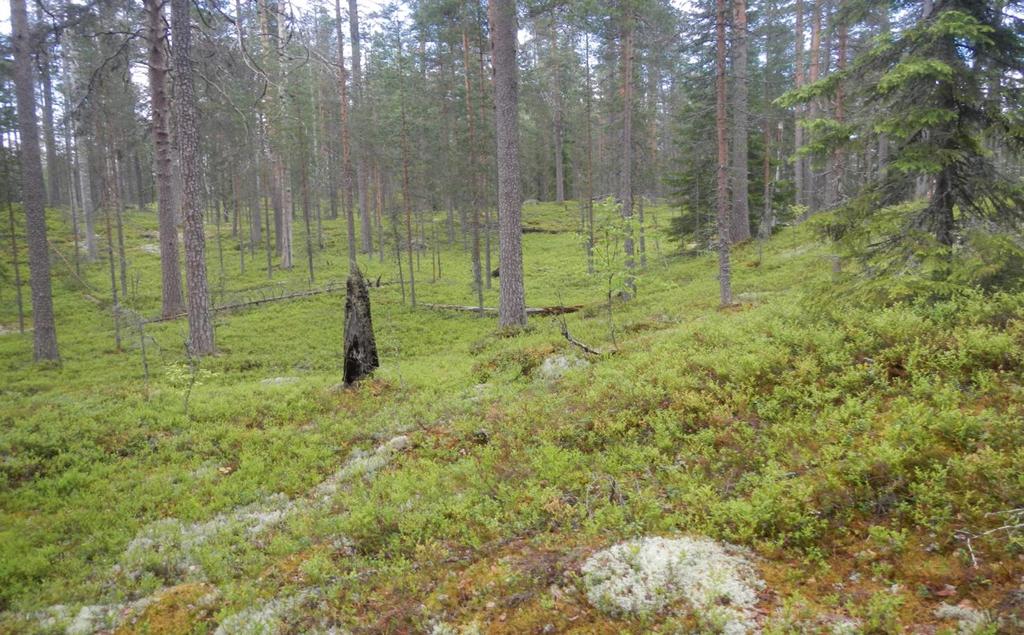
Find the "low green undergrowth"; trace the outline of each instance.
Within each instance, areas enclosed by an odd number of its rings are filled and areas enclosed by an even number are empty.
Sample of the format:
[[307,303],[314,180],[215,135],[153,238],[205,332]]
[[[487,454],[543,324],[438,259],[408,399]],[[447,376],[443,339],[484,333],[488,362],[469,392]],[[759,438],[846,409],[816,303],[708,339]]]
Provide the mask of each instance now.
[[[1022,572],[1020,534],[1008,529],[965,541],[1004,524],[1024,498],[1023,295],[961,291],[941,300],[870,304],[833,273],[830,252],[807,228],[788,228],[763,247],[744,245],[733,253],[738,306],[719,310],[713,257],[664,254],[648,229],[648,266],[639,273],[636,299],[608,303],[607,277],[588,274],[574,205],[531,204],[524,207],[526,225],[546,230],[524,235],[528,305],[583,304],[565,323],[574,337],[603,352],[597,356],[570,349],[557,318],[535,318],[523,334],[499,335],[491,318],[403,305],[392,260],[361,257],[369,277],[387,283],[371,292],[382,366],[374,378],[350,390],[339,387],[343,297],[327,294],[217,314],[218,355],[200,361],[201,378],[192,386],[181,321],[146,324],[148,378],[143,371],[138,329],[125,327],[122,352],[114,349],[103,262],[83,267],[83,284],[58,267],[55,291],[63,365],[33,367],[29,335],[0,335],[0,457],[0,627],[16,633],[32,622],[25,614],[48,606],[124,602],[171,586],[203,583],[217,588],[216,607],[188,628],[211,631],[221,619],[272,598],[315,594],[319,619],[376,632],[426,630],[440,623],[479,624],[496,633],[545,628],[586,632],[646,631],[652,624],[602,616],[586,603],[575,573],[585,555],[616,541],[641,535],[703,535],[751,547],[767,579],[765,627],[809,631],[848,618],[870,632],[895,632],[923,622],[947,624],[933,613],[941,603],[966,600],[984,609],[1004,606]],[[472,304],[469,257],[455,245],[441,250],[442,277],[433,276],[429,251],[416,274],[418,303]],[[170,567],[171,550],[139,564],[124,555],[134,539],[168,518],[210,533],[189,552],[194,569]],[[158,258],[140,251],[156,222],[148,215],[132,214],[127,221],[131,274],[138,282],[128,304],[144,316],[158,312]],[[222,286],[216,252],[208,256],[220,303],[267,285],[258,254],[240,273],[237,250],[228,250]],[[407,440],[380,468],[355,476],[320,502],[315,489],[348,461],[401,435]],[[343,277],[342,223],[327,220],[325,250],[315,255],[318,284]],[[260,514],[288,509],[255,532],[238,523],[239,510]],[[271,281],[294,291],[310,284],[299,264]],[[544,375],[545,359],[569,356],[563,377]],[[0,325],[17,324],[5,291]],[[288,630],[305,633],[313,623],[281,618]],[[668,628],[686,628],[670,615],[650,618]],[[496,304],[497,279],[485,302]],[[54,242],[67,256],[70,242]]]

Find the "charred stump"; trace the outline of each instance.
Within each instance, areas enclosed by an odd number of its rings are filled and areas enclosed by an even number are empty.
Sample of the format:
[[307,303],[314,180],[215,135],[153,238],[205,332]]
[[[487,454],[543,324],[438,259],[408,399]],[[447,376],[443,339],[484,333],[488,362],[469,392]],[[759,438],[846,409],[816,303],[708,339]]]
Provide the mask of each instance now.
[[359,270],[355,268],[348,278],[346,288],[344,341],[344,385],[350,385],[373,372],[379,365],[377,350],[372,325],[370,299],[366,282]]

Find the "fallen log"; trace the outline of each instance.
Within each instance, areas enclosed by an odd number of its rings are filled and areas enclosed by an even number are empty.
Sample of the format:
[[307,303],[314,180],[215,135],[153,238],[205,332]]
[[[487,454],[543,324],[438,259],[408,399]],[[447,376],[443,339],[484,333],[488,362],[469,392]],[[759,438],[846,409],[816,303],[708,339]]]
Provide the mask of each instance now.
[[[262,296],[258,299],[241,302],[238,302],[212,307],[213,312],[218,312],[234,310],[267,303],[277,301],[309,297],[341,290],[344,287],[332,285],[332,286],[300,292],[288,293],[278,296],[272,296],[270,297]],[[187,316],[186,312],[171,316],[150,318],[143,323],[155,323],[175,320]]]
[[[583,309],[584,305],[570,305],[568,306],[532,307],[526,307],[526,315],[541,316],[552,316],[573,313]],[[464,312],[491,314],[496,315],[499,309],[492,307],[487,307],[441,304],[418,303],[418,306],[439,310],[446,310]]]

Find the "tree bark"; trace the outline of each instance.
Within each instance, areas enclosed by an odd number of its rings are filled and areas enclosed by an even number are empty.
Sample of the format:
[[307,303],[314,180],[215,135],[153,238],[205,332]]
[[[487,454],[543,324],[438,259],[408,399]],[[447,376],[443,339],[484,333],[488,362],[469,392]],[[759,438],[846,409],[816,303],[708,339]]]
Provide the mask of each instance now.
[[[95,228],[95,207],[92,192],[89,145],[82,125],[76,121],[74,125],[74,140],[76,152],[82,213],[85,227],[85,238],[86,260],[90,262],[94,261],[98,255]],[[64,81],[70,81],[71,85],[69,89],[72,93],[80,93],[72,56],[69,52],[66,58],[67,75]]]
[[594,265],[594,256],[595,234],[593,207],[593,188],[594,184],[593,157],[594,144],[593,135],[593,92],[591,76],[589,33],[584,33],[585,45],[584,53],[585,61],[585,77],[586,85],[585,89],[586,147],[586,174],[585,203],[587,226],[587,240],[586,245],[588,274],[593,274],[595,270]]
[[183,186],[182,209],[184,230],[185,264],[188,295],[189,348],[192,355],[207,355],[215,352],[214,333],[205,257],[205,244],[199,179],[197,113],[191,62],[191,23],[189,14],[190,0],[171,0],[173,45],[172,58],[176,81],[176,111],[178,138]]
[[348,0],[352,59],[351,66],[352,106],[353,115],[356,120],[355,132],[352,136],[359,206],[361,238],[361,251],[367,255],[373,253],[372,226],[368,194],[368,182],[366,137],[363,126],[361,52],[361,37],[358,10],[358,0]]
[[516,55],[517,35],[516,0],[490,0],[488,11],[490,25],[494,82],[498,185],[499,253],[501,272],[499,295],[499,328],[520,328],[526,325],[525,296],[523,273],[518,115],[518,67]]
[[343,205],[346,216],[348,247],[348,260],[350,272],[355,270],[357,265],[355,227],[353,195],[354,179],[351,154],[349,111],[347,80],[344,57],[344,37],[342,25],[340,0],[335,0],[335,8],[338,66],[338,80],[340,108],[340,138],[342,153]]
[[12,43],[14,52],[14,71],[18,124],[21,146],[23,204],[26,217],[26,237],[33,318],[34,360],[59,360],[51,287],[46,221],[44,208],[45,190],[39,144],[39,132],[35,109],[35,92],[32,63],[31,40],[25,0],[11,0]]
[[43,92],[43,133],[46,155],[47,201],[52,206],[62,202],[61,183],[54,126],[53,97],[50,51],[48,45],[44,43],[43,48],[40,52],[39,61]]
[[[794,115],[795,126],[794,131],[794,174],[795,200],[797,205],[806,205],[806,160],[798,154],[803,146],[803,129],[801,124],[803,105],[797,105]],[[795,87],[799,90],[804,84],[804,23],[803,0],[796,0],[795,51]]]
[[748,155],[748,52],[747,29],[747,9],[746,0],[734,0],[733,9],[733,25],[732,60],[734,80],[732,99],[733,112],[732,179],[732,219],[730,237],[734,244],[749,240],[751,236],[750,228],[748,194],[749,180]]
[[343,382],[348,386],[372,373],[379,365],[378,354],[373,330],[370,299],[366,282],[358,268],[350,272],[346,285],[346,291],[344,335],[344,367]]
[[483,274],[481,261],[480,218],[479,210],[482,186],[480,182],[479,169],[477,163],[472,86],[470,75],[470,61],[468,35],[465,25],[463,25],[462,36],[464,67],[464,84],[467,115],[467,124],[469,140],[469,164],[471,195],[470,225],[472,238],[471,256],[474,285],[481,314],[484,306],[483,289]]
[[[406,240],[410,288],[411,306],[416,307],[415,275],[414,270],[414,252],[411,191],[410,186],[410,153],[405,103],[404,78],[403,76],[400,91],[400,109],[402,172],[403,205],[405,214]],[[404,76],[404,71],[402,63],[402,54],[401,45],[399,41],[398,48],[399,68]]]
[[[20,263],[18,256],[19,251],[16,234],[16,227],[14,207],[11,200],[8,198],[7,203],[7,207],[11,249],[11,261],[14,277],[14,284],[18,317],[19,333],[25,333],[25,320],[21,273]],[[10,197],[12,190],[9,180],[9,174],[5,174],[5,184],[7,186],[7,198]]]
[[550,35],[551,49],[551,56],[554,67],[552,71],[553,127],[554,160],[555,174],[555,197],[556,203],[561,204],[565,202],[565,185],[563,147],[563,110],[561,64],[558,43],[557,20],[552,16]]
[[633,211],[633,187],[632,183],[633,157],[632,123],[633,113],[633,78],[634,32],[632,15],[625,15],[624,20],[622,38],[622,61],[623,127],[621,156],[621,213],[625,227],[624,245],[626,273],[624,296],[629,297],[635,292],[635,282],[632,272],[635,266],[634,259],[634,244],[632,223]]
[[173,165],[168,121],[169,109],[167,91],[167,42],[164,24],[164,0],[144,0],[144,7],[147,15],[148,67],[152,122],[151,129],[154,147],[154,169],[157,187],[157,212],[159,227],[159,243],[161,262],[162,300],[162,316],[167,317],[183,313],[185,308],[181,281],[180,258],[173,195]]
[[[812,84],[820,78],[821,38],[821,13],[823,0],[813,0],[812,24],[811,29],[812,33],[809,54],[808,82]],[[813,162],[807,161],[808,170],[805,176],[806,199],[805,203],[808,207],[808,214],[816,212],[818,208],[818,185]],[[820,109],[818,99],[810,101],[808,117],[813,120],[818,117]]]
[[731,241],[729,235],[731,223],[728,178],[729,156],[726,129],[727,125],[726,112],[726,46],[725,25],[727,17],[726,0],[716,0],[716,132],[718,165],[717,166],[717,197],[716,218],[718,233],[718,252],[720,295],[720,304],[724,307],[732,304],[730,250]]
[[[294,213],[291,174],[283,158],[285,145],[279,128],[277,134],[277,146],[275,150],[276,165],[275,172],[281,199],[281,258],[280,265],[282,269],[291,269],[293,265],[293,223]],[[276,81],[283,83],[286,81],[281,62],[284,53],[283,48],[287,35],[285,27],[286,23],[283,9],[279,4],[277,22],[277,38],[275,44],[275,67],[278,71]],[[277,122],[280,126],[287,109],[286,91],[282,88],[276,91],[277,108],[279,115]]]
[[[845,149],[837,147],[833,151],[830,158],[831,167],[829,171],[827,193],[827,206],[831,208],[839,203],[842,195],[842,183],[845,176],[846,165]],[[837,28],[838,47],[837,56],[837,72],[842,73],[846,67],[848,28],[844,18]],[[841,81],[836,89],[834,101],[834,119],[841,124],[845,121],[845,89]]]

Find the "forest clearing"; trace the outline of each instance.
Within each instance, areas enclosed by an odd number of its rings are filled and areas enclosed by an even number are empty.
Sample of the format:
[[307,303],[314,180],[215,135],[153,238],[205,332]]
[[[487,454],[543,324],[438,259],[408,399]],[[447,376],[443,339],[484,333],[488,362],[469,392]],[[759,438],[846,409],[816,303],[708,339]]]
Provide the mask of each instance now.
[[0,633],[432,633],[990,634],[1024,632],[1024,118],[1024,15],[1018,2],[767,0],[559,2],[428,0],[397,4],[271,0],[114,0],[91,3],[13,0],[0,18],[0,125],[3,219],[0,277]]

